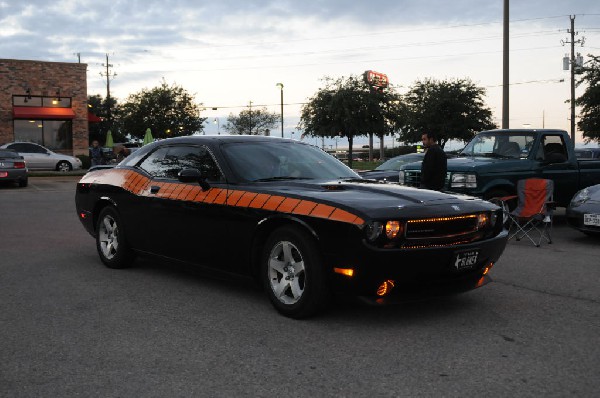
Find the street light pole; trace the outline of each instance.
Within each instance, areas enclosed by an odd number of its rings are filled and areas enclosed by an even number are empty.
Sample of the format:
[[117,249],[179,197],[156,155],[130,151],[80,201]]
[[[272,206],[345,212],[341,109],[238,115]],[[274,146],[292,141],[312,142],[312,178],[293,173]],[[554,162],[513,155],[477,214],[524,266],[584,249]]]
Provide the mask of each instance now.
[[280,88],[280,94],[281,114],[281,136],[283,139],[284,135],[284,125],[283,106],[283,89],[284,85],[281,83],[277,83],[276,86]]
[[217,124],[218,130],[218,135],[220,135],[220,125],[219,118],[214,118],[214,119],[213,123]]

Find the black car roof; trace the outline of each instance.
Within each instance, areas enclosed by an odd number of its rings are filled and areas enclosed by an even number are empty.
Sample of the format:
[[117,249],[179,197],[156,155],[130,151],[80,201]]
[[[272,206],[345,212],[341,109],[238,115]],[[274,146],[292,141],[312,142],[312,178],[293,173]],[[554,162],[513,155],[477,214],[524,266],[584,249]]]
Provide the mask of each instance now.
[[298,143],[303,143],[296,140],[272,136],[254,135],[193,135],[191,136],[186,136],[171,138],[154,142],[153,144],[158,144],[165,143],[165,141],[176,143],[187,142],[202,142],[207,141],[234,142],[245,142],[262,141],[273,140],[293,142]]

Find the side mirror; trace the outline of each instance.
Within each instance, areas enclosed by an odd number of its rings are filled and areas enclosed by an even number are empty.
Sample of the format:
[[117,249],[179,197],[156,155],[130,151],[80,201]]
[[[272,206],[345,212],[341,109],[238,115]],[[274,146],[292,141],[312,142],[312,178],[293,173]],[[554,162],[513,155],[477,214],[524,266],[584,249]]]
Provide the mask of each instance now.
[[203,191],[210,189],[210,186],[202,176],[199,170],[191,168],[187,168],[182,170],[178,173],[178,181],[189,183],[190,182],[198,182],[201,187]]

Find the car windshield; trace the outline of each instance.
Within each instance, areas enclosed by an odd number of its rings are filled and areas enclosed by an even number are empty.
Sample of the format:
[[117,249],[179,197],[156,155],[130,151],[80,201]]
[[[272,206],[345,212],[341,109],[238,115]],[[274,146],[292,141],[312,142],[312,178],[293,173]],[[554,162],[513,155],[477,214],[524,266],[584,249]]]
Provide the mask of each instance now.
[[307,144],[285,141],[261,141],[259,142],[245,142],[224,144],[222,150],[230,166],[238,177],[247,181],[271,181],[291,179],[361,179],[357,174],[337,159],[318,148]]
[[401,166],[407,163],[415,162],[423,160],[423,155],[415,154],[411,154],[409,155],[401,155],[388,160],[377,167],[375,170],[380,171],[399,171]]
[[460,156],[481,156],[499,158],[527,158],[535,141],[536,132],[500,132],[492,132],[480,133],[472,139],[460,153]]

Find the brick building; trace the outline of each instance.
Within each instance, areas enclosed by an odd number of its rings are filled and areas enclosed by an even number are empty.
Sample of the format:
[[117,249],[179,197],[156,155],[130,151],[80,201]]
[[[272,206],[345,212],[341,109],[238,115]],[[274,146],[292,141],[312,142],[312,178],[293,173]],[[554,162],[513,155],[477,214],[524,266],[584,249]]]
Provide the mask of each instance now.
[[25,141],[38,143],[54,151],[71,155],[88,155],[88,145],[87,64],[0,59],[0,144],[15,141]]

